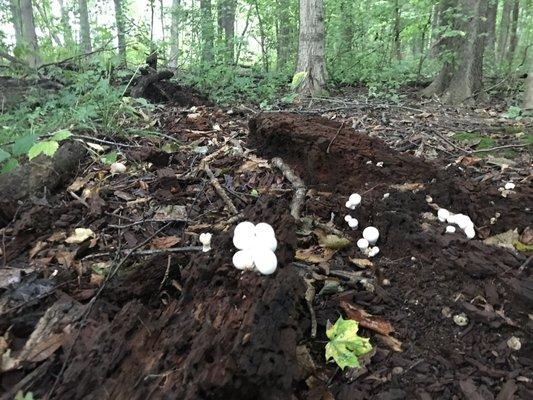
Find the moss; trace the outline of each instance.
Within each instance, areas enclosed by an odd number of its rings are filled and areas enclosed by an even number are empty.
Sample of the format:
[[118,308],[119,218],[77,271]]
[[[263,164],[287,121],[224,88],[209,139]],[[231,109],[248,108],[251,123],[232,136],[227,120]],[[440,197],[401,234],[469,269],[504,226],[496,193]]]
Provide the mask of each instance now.
[[497,146],[496,140],[492,138],[484,136],[478,133],[464,132],[458,132],[452,137],[456,140],[461,141],[470,141],[474,142],[479,140],[479,142],[476,146],[476,149],[484,149],[493,147]]

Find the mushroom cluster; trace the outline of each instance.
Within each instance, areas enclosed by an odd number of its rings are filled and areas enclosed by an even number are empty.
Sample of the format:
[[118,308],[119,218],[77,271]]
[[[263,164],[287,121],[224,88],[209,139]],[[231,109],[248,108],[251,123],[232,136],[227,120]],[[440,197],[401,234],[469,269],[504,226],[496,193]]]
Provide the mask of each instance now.
[[[372,257],[376,256],[380,252],[379,247],[374,246],[377,241],[379,237],[379,233],[378,229],[372,226],[368,226],[363,231],[363,237],[357,241],[357,245],[360,250],[368,257]],[[362,196],[356,193],[352,193],[349,198],[345,205],[349,209],[353,210],[361,204]],[[348,214],[344,219],[348,223],[349,227],[353,229],[357,229],[359,223],[357,219]]]
[[274,231],[271,225],[262,222],[255,225],[251,222],[245,221],[238,224],[234,230],[233,243],[238,250],[233,256],[232,260],[235,267],[240,270],[256,270],[264,275],[269,275],[275,272],[277,268],[277,258],[274,252],[277,248],[277,242]]
[[468,239],[474,239],[475,235],[474,223],[468,215],[462,214],[456,214],[452,213],[446,209],[440,208],[437,213],[438,220],[441,222],[446,222],[449,224],[446,228],[446,233],[455,233],[455,227],[451,225],[457,225],[464,232]]

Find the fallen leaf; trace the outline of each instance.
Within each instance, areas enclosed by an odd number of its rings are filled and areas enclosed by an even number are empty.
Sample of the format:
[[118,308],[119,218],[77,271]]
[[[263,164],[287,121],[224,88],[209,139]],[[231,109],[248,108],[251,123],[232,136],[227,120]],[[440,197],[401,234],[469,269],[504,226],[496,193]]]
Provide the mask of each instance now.
[[94,232],[90,229],[84,228],[76,228],[73,234],[72,234],[66,239],[65,240],[66,243],[73,244],[79,244],[90,238],[95,236]]
[[526,245],[533,245],[533,229],[529,226],[525,228],[520,237],[520,242]]
[[168,237],[164,237],[154,238],[151,243],[151,248],[156,249],[165,249],[173,247],[175,245],[181,241],[180,237],[174,236],[166,236]]
[[400,184],[390,185],[390,188],[395,189],[401,192],[412,191],[416,191],[421,190],[425,188],[424,184],[422,183],[414,182],[416,183],[410,183]]
[[466,156],[462,156],[455,160],[456,165],[457,164],[460,164],[466,166],[473,166],[479,164],[482,160],[482,159],[475,157]]
[[268,161],[264,159],[262,159],[252,154],[252,155],[248,156],[248,159],[241,165],[237,171],[237,173],[240,173],[252,171],[256,171],[262,168],[266,169],[270,169],[270,167]]
[[34,258],[38,253],[47,247],[47,243],[44,241],[38,241],[32,249],[30,250],[29,255],[30,260]]
[[58,262],[62,265],[67,268],[71,267],[74,261],[75,257],[75,252],[63,251],[58,251],[55,256]]
[[88,182],[87,178],[78,177],[67,187],[68,191],[77,192],[83,188],[87,183]]
[[318,229],[313,231],[317,237],[319,242],[320,246],[331,249],[338,250],[342,249],[350,245],[351,241],[346,238],[331,234],[326,234],[322,231]]
[[370,260],[366,259],[350,258],[350,262],[361,268],[372,268],[374,265]]
[[519,234],[517,229],[511,230],[493,236],[488,238],[483,241],[485,244],[498,246],[506,248],[513,250],[515,249],[514,244],[519,241]]
[[402,342],[395,338],[391,336],[378,334],[375,336],[380,340],[386,345],[394,351],[397,352],[401,352],[403,351],[401,347],[402,346]]
[[121,190],[116,190],[114,193],[115,196],[120,199],[127,201],[131,201],[136,199],[136,197],[132,195],[131,194]]
[[155,212],[154,219],[158,221],[187,221],[187,210],[186,206],[178,205],[167,205],[165,206],[161,206],[157,208]]
[[13,284],[19,283],[21,279],[21,270],[17,268],[9,268],[5,267],[7,268],[1,268],[0,271],[0,288],[4,289]]
[[366,312],[366,311],[347,302],[343,301],[341,305],[349,319],[357,321],[361,326],[374,331],[383,335],[389,335],[395,330],[390,323],[386,321],[381,317],[372,315]]
[[59,232],[54,232],[47,240],[47,241],[52,242],[61,242],[65,240],[66,238],[66,233],[63,231],[57,231]]
[[324,262],[331,260],[336,251],[328,248],[317,247],[319,246],[314,246],[307,249],[298,249],[296,252],[295,258],[300,261],[316,264]]

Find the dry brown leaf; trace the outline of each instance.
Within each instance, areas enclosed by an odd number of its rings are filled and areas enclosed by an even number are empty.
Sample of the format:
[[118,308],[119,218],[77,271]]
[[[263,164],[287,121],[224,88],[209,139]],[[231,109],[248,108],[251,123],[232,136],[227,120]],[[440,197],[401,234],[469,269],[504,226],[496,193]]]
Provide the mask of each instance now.
[[466,166],[473,166],[478,164],[483,160],[481,159],[476,157],[466,156],[462,156],[455,160],[456,165],[457,164],[460,164]]
[[68,191],[76,192],[80,190],[87,184],[88,180],[87,178],[78,177],[67,187]]
[[55,256],[58,262],[62,265],[67,268],[71,267],[74,261],[75,257],[75,252],[63,251],[59,251]]
[[529,226],[525,228],[520,237],[520,242],[526,245],[533,245],[533,229]]
[[175,245],[181,241],[180,237],[174,236],[169,236],[165,237],[162,237],[154,238],[151,243],[151,248],[156,249],[165,249],[173,247]]
[[401,192],[423,190],[425,187],[423,183],[414,182],[416,183],[412,183],[398,184],[390,185],[390,188],[395,189]]
[[84,228],[76,228],[72,234],[66,239],[65,240],[66,243],[73,244],[79,244],[90,238],[94,237],[95,236],[94,232],[90,229]]
[[327,248],[317,247],[319,246],[314,246],[307,249],[297,249],[295,257],[297,260],[316,264],[326,262],[332,259],[333,255],[335,254],[335,250]]
[[389,335],[395,330],[390,323],[386,321],[381,317],[372,315],[366,312],[366,311],[347,302],[341,302],[341,306],[346,313],[348,318],[356,321],[363,327],[384,335]]
[[246,161],[241,165],[237,171],[237,173],[240,173],[252,171],[256,171],[262,168],[270,169],[270,167],[268,161],[252,154],[248,156]]
[[29,255],[30,260],[34,258],[38,253],[47,247],[47,243],[44,241],[38,241],[32,249],[30,250]]
[[374,265],[370,260],[366,259],[350,258],[350,262],[361,268],[370,268],[374,267]]
[[187,221],[187,207],[180,205],[167,205],[165,206],[161,206],[156,208],[156,212],[153,218],[158,221]]
[[391,336],[378,334],[376,336],[386,345],[394,351],[397,352],[402,352],[402,342],[395,338]]
[[63,231],[56,231],[58,232],[54,232],[47,240],[47,241],[52,242],[61,242],[65,240],[66,238],[66,233]]

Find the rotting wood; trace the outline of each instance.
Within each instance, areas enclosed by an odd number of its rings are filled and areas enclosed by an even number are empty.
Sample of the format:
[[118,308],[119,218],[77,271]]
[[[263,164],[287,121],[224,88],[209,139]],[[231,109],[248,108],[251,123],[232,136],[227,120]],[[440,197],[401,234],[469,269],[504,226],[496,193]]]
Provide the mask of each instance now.
[[290,214],[298,221],[300,220],[301,212],[304,202],[307,190],[305,185],[302,179],[279,157],[276,157],[271,160],[272,165],[279,169],[283,174],[284,177],[291,183],[294,188],[295,192],[291,205],[291,209]]

